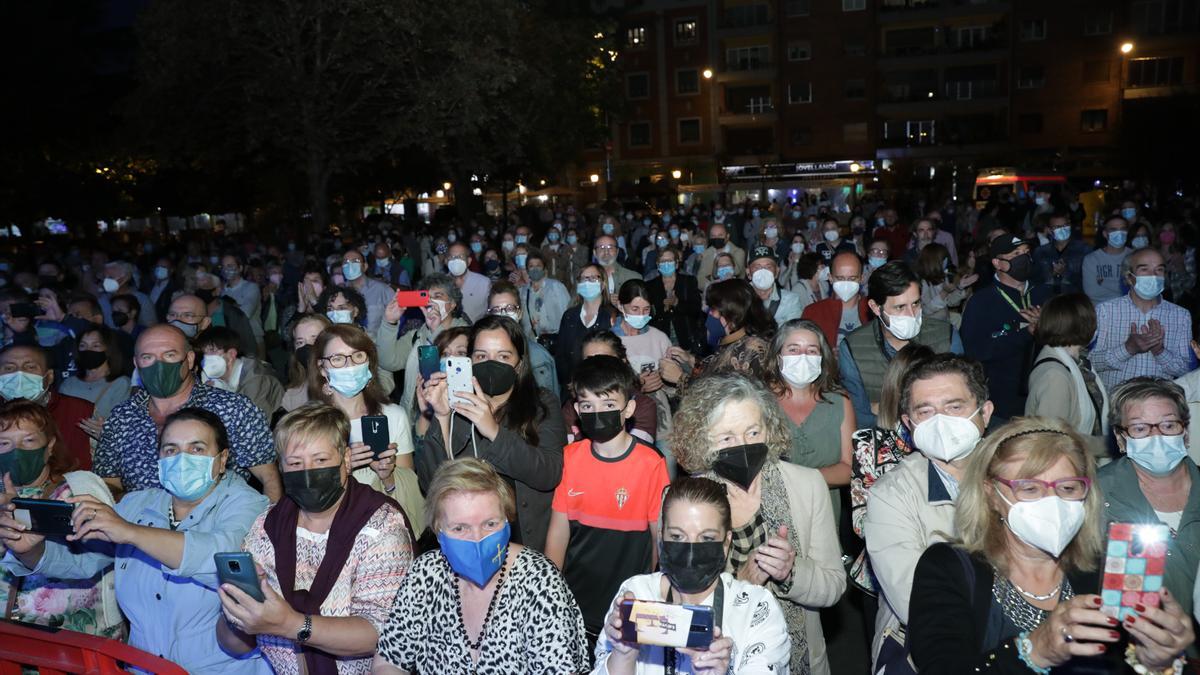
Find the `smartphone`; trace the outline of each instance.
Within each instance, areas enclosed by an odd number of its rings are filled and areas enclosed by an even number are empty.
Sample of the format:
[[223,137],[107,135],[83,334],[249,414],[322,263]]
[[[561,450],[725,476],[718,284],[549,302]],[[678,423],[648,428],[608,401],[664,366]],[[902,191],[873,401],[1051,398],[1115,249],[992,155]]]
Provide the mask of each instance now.
[[34,318],[45,315],[43,309],[39,306],[33,303],[12,303],[9,308],[9,315],[14,318]]
[[1154,524],[1111,523],[1108,530],[1105,562],[1101,586],[1102,612],[1122,622],[1136,611],[1133,606],[1140,604],[1149,607],[1160,607],[1159,591],[1163,588],[1165,566],[1170,532],[1166,524]]
[[640,373],[642,374],[655,372],[657,369],[657,364],[650,362],[646,362],[641,365],[640,369]]
[[395,298],[397,305],[401,307],[424,307],[430,305],[429,292],[426,290],[418,291],[397,291]]
[[466,392],[470,393],[474,391],[471,361],[469,357],[460,357],[450,356],[442,359],[442,370],[446,372],[450,405],[463,401],[460,397],[456,396],[456,392]]
[[387,417],[383,415],[370,415],[362,417],[360,421],[362,434],[362,442],[368,445],[372,450],[374,459],[378,460],[380,455],[387,450],[390,440],[390,436]]
[[216,565],[219,583],[232,585],[259,602],[265,602],[265,597],[261,589],[254,562],[250,552],[229,552],[227,553],[215,553],[213,557]]
[[72,517],[75,506],[65,501],[36,499],[14,498],[12,502],[15,508],[13,512],[13,518],[19,522],[29,527],[32,533],[49,536],[65,536],[73,533]]
[[427,381],[435,373],[439,372],[441,368],[440,360],[440,356],[436,345],[420,345],[418,348],[418,362],[420,374],[423,379]]
[[627,642],[668,647],[707,648],[713,640],[713,616],[711,607],[638,600],[622,600],[619,606],[622,620],[622,639]]

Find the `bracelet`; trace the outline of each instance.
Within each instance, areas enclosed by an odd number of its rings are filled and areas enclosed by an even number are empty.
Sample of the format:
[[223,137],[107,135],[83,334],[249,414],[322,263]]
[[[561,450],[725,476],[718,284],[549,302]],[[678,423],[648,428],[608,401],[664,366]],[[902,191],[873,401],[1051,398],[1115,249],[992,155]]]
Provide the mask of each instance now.
[[1024,631],[1017,636],[1016,641],[1018,652],[1018,657],[1027,668],[1038,675],[1049,675],[1052,669],[1044,667],[1040,667],[1033,663],[1030,657],[1033,647],[1028,631]]
[[1136,646],[1132,643],[1127,645],[1125,653],[1125,661],[1134,671],[1140,675],[1181,675],[1186,664],[1186,659],[1181,655],[1176,658],[1170,667],[1160,670],[1155,670],[1141,663],[1138,657]]

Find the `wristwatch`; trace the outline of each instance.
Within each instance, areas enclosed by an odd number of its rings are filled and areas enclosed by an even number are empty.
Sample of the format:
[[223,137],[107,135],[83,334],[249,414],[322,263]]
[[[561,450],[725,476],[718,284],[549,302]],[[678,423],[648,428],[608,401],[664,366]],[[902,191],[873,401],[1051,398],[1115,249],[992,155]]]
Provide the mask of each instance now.
[[296,633],[296,642],[302,645],[306,643],[311,638],[312,632],[312,619],[311,615],[304,615],[304,622],[302,628]]

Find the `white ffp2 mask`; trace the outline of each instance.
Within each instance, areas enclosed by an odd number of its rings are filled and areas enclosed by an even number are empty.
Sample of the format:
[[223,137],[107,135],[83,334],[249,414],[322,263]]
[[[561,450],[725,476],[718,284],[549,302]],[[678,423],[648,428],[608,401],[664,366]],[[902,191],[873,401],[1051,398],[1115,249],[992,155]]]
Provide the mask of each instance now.
[[1011,506],[1009,513],[1005,520],[1007,526],[1020,540],[1057,558],[1074,538],[1082,526],[1085,516],[1083,501],[1064,500],[1056,495],[1050,495],[1034,501],[1019,501],[1014,504],[1008,501],[997,487],[997,492],[1003,501]]
[[913,431],[913,439],[917,449],[928,457],[946,462],[952,462],[971,453],[981,438],[980,428],[971,420],[981,411],[980,407],[968,417],[960,417],[938,413],[916,425]]

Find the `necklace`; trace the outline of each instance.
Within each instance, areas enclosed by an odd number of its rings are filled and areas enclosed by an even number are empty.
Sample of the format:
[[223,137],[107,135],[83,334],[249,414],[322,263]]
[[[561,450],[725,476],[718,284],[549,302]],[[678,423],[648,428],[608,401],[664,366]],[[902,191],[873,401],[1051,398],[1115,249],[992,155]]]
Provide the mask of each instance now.
[[[486,613],[476,640],[472,641],[469,636],[465,623],[462,607],[461,595],[458,589],[457,581],[453,584],[456,598],[455,606],[466,643],[470,651],[479,651],[487,631],[487,627],[489,623],[498,598],[499,598],[505,574],[505,564],[507,557],[507,549],[506,547],[504,560],[502,560],[496,585]],[[453,568],[449,569],[453,574]],[[450,567],[447,560],[447,567]]]
[[[1005,616],[1022,631],[1034,631],[1045,619],[1050,612],[1034,606],[1027,601],[1013,583],[993,568],[994,572],[994,578],[992,588],[992,596],[1000,606]],[[1068,600],[1075,595],[1068,578],[1064,578],[1060,585],[1060,601]]]
[[171,530],[176,530],[181,523],[181,519],[176,519],[175,514],[174,506],[172,500],[168,507],[168,516],[169,526]]
[[1009,582],[1014,588],[1024,596],[1037,601],[1046,601],[1060,594],[1062,586],[1061,582],[1047,593],[1043,595],[1034,594],[1025,590],[1014,581],[1010,579]]

